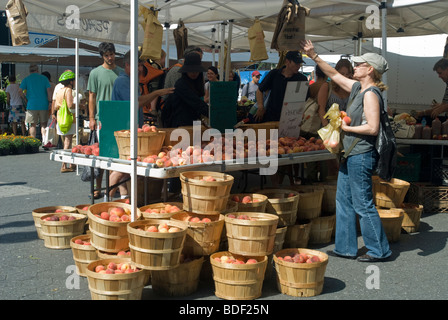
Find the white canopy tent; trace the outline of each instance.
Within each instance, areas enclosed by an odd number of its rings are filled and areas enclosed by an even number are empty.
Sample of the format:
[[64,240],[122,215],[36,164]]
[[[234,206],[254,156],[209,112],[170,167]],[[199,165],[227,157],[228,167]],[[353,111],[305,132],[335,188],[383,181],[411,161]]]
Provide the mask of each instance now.
[[[161,23],[173,24],[182,19],[189,31],[189,43],[194,44],[193,35],[197,35],[206,43],[209,37],[203,37],[194,28],[193,24],[215,26],[225,21],[230,21],[229,36],[229,44],[232,49],[236,43],[237,31],[241,28],[242,38],[247,34],[247,28],[252,25],[255,18],[259,18],[263,25],[268,43],[276,21],[276,17],[283,4],[282,0],[170,0],[164,2],[144,0],[100,0],[94,1],[78,0],[74,6],[72,1],[64,0],[22,0],[29,12],[27,20],[29,30],[77,38],[101,41],[105,40],[116,43],[129,43],[131,48],[131,67],[135,69],[137,58],[137,47],[143,37],[143,32],[138,22],[138,5],[153,5],[160,11],[158,16]],[[448,33],[448,1],[428,1],[424,4],[399,7],[399,0],[384,2],[361,0],[333,1],[303,0],[301,4],[311,9],[311,13],[307,20],[307,38],[317,42],[333,39],[359,39],[371,37],[383,37],[383,49],[386,53],[385,38],[393,36],[435,34]],[[131,163],[132,170],[131,201],[134,207],[133,216],[135,216],[136,192],[136,153],[137,137],[136,133],[137,113],[137,76],[135,72],[131,78]],[[7,0],[0,0],[0,7],[5,8]],[[379,23],[367,25],[366,21],[372,22],[372,17]],[[383,10],[376,10],[382,4]],[[210,46],[215,44],[210,41]]]

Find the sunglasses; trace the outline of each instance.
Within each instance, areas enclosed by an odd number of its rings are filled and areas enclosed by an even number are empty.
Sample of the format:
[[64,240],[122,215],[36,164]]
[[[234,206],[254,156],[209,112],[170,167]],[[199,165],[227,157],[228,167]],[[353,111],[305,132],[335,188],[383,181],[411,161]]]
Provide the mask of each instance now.
[[367,62],[363,62],[361,63],[354,63],[354,67],[369,67],[369,64],[365,63]]

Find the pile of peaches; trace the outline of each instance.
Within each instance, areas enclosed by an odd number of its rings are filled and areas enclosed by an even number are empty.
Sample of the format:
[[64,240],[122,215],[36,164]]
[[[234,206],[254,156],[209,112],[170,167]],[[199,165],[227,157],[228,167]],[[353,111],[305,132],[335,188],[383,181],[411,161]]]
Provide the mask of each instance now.
[[90,240],[84,241],[81,239],[75,239],[74,242],[75,244],[82,245],[91,245],[91,244]]
[[277,259],[283,261],[287,262],[300,263],[310,263],[321,262],[320,258],[316,255],[307,254],[303,253],[295,253],[293,256],[287,255],[283,257],[277,257]]
[[138,271],[140,271],[140,269],[129,263],[125,262],[121,263],[110,262],[106,265],[97,265],[94,270],[96,273],[105,274],[115,274],[132,273]]
[[70,221],[78,219],[74,216],[68,215],[49,215],[51,216],[42,217],[41,219],[45,221]]
[[172,226],[168,226],[167,223],[163,222],[161,224],[155,225],[146,226],[144,230],[144,231],[151,232],[170,233],[179,232],[183,230],[179,228]]
[[249,203],[253,203],[260,202],[260,200],[255,198],[254,199],[250,196],[249,195],[245,196],[241,199],[240,198],[238,195],[233,195],[235,196],[232,196],[231,200],[236,202],[245,204]]
[[181,211],[181,209],[175,205],[165,204],[166,205],[162,208],[149,208],[144,211],[146,213],[158,214],[165,213],[173,213]]
[[104,211],[99,214],[93,214],[97,217],[106,220],[114,222],[127,222],[131,221],[131,212],[129,209],[120,207],[113,207],[108,210],[109,211]]
[[99,156],[99,144],[97,143],[95,143],[91,145],[79,145],[73,146],[71,152],[74,153],[79,153],[87,155],[92,155]]
[[251,258],[236,258],[232,256],[228,255],[223,255],[220,257],[215,257],[214,260],[221,263],[238,264],[254,264],[259,262],[255,259]]

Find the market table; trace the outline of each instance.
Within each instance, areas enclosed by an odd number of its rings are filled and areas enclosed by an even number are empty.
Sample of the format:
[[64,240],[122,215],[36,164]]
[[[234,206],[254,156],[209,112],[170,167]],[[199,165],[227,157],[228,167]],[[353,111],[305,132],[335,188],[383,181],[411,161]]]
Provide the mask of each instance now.
[[[265,168],[269,167],[273,158],[269,157],[255,157],[251,158],[228,160],[206,163],[191,164],[173,167],[159,168],[153,164],[141,162],[137,162],[136,172],[137,176],[149,177],[159,179],[164,179],[164,188],[163,201],[167,200],[166,187],[166,179],[178,177],[181,172],[197,170],[202,170],[223,172],[227,172],[256,169]],[[75,153],[67,150],[53,150],[50,154],[50,160],[55,161],[90,167],[92,171],[96,168],[132,174],[131,161],[127,160]],[[326,150],[321,150],[317,151],[313,151],[296,153],[280,155],[277,159],[277,165],[281,166],[334,159],[337,156]],[[94,182],[92,178],[91,185],[92,204],[93,202],[93,188]],[[108,195],[108,187],[106,182],[106,189]]]

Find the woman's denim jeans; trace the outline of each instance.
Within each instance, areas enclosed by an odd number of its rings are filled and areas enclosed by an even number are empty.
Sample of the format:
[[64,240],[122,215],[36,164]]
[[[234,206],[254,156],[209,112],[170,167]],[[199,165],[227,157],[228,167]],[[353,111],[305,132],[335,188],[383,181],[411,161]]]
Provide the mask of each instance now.
[[368,250],[367,254],[376,258],[386,258],[391,255],[391,250],[377,210],[374,203],[372,188],[372,175],[376,166],[377,160],[377,154],[375,150],[361,154],[349,156],[345,163],[341,163],[338,176],[336,200],[336,221],[335,244],[334,252],[340,255],[349,256],[356,256],[358,248],[357,240],[356,219],[356,214],[358,214],[363,239],[365,245]]

